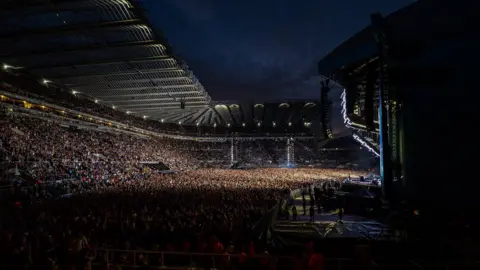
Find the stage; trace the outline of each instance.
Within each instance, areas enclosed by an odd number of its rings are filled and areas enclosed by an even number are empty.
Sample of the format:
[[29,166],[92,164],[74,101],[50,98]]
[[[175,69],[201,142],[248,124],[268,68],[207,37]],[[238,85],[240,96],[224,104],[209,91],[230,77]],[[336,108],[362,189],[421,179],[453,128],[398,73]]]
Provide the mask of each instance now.
[[[273,234],[287,245],[294,245],[303,244],[307,241],[325,239],[339,239],[337,238],[350,239],[381,240],[393,239],[393,235],[386,225],[381,222],[381,221],[347,212],[343,215],[341,221],[338,214],[338,209],[324,212],[323,207],[321,213],[318,213],[317,206],[314,206],[314,222],[310,221],[310,204],[308,194],[306,197],[306,202],[305,212],[303,209],[303,202],[301,194],[292,201],[297,209],[297,218],[293,221],[293,214],[290,206],[289,211],[289,220],[278,217],[273,227]],[[339,194],[344,192],[338,192]]]

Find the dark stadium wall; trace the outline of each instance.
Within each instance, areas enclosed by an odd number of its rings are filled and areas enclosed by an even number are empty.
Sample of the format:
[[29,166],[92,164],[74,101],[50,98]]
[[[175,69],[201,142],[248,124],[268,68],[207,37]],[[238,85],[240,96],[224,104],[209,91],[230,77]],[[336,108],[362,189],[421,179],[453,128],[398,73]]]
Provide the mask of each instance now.
[[[424,206],[435,207],[447,209],[452,208],[479,207],[477,177],[473,175],[478,154],[477,150],[476,132],[477,112],[475,93],[478,89],[478,69],[480,41],[468,32],[462,36],[448,37],[441,41],[437,40],[424,49],[421,56],[404,65],[412,68],[412,72],[419,71],[437,73],[437,76],[430,76],[430,82],[412,79],[403,83],[402,90],[404,104],[403,123],[404,127],[405,181],[404,192],[410,200]],[[422,78],[422,73],[416,75]]]

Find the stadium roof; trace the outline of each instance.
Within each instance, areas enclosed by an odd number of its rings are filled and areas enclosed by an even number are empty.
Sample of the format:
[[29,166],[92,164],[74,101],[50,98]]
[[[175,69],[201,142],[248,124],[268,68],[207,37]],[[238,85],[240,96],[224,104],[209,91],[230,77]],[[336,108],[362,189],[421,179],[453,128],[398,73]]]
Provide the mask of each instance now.
[[[153,119],[161,119],[172,114],[185,115],[208,109],[211,100],[208,94],[184,62],[173,54],[170,46],[161,34],[152,28],[137,3],[127,0],[31,0],[27,1],[7,0],[0,3],[0,61],[5,69],[11,69],[30,76],[47,85],[55,85],[89,97],[99,102],[139,116],[147,116]],[[181,109],[181,103],[185,103],[185,109]]]

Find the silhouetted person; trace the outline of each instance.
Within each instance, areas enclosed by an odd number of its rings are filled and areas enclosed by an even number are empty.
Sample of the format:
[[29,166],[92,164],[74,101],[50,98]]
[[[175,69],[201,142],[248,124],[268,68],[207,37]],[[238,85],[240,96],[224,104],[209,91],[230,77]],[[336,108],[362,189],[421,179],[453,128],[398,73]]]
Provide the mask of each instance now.
[[297,214],[298,216],[297,210],[295,206],[296,205],[293,205],[292,210],[293,221],[296,221],[297,219]]
[[319,200],[316,201],[317,209],[317,213],[320,214],[321,214],[322,210],[321,209],[321,201]]
[[302,203],[304,215],[306,215],[306,202],[305,198],[304,198]]
[[314,207],[310,207],[309,211],[310,215],[310,222],[314,222],[315,218],[315,214]]
[[344,213],[344,209],[343,208],[339,208],[338,215],[339,220],[342,221],[343,219]]

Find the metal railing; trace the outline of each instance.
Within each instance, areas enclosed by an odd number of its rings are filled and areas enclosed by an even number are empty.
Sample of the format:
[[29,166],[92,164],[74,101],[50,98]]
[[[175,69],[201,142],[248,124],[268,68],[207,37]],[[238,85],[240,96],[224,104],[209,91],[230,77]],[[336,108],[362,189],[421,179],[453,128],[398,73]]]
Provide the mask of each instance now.
[[480,261],[470,260],[459,260],[455,261],[455,260],[446,261],[442,260],[434,261],[426,261],[408,260],[409,264],[417,267],[415,268],[410,268],[416,270],[428,270],[432,269],[451,270],[455,270],[460,269],[458,270],[480,269]]
[[[95,258],[91,261],[93,266],[105,265],[106,266],[118,266],[122,268],[138,268],[147,266],[151,269],[223,269],[227,270],[240,269],[273,269],[293,269],[292,257],[285,256],[263,255],[227,254],[178,252],[142,250],[97,249]],[[353,260],[348,258],[327,258],[325,261],[327,269],[340,270],[347,269],[348,264]]]

